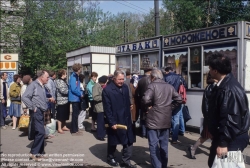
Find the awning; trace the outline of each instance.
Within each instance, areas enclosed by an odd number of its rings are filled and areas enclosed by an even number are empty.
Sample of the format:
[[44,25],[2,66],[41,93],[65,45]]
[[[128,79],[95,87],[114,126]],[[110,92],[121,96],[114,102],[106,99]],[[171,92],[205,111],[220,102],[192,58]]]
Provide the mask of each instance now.
[[216,52],[224,51],[228,51],[237,50],[237,46],[232,46],[234,47],[223,47],[219,48],[207,49],[204,50],[205,53],[212,52],[218,51]]
[[187,55],[187,52],[179,52],[175,53],[170,53],[164,54],[164,56],[169,57],[175,56],[180,57],[182,55]]

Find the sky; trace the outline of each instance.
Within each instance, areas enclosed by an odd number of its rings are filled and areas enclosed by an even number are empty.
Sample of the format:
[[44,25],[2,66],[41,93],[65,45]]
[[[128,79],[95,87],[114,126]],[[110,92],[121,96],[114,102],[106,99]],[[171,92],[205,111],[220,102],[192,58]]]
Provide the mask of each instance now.
[[[117,14],[119,12],[129,12],[145,14],[149,13],[150,9],[153,9],[154,7],[154,0],[132,0],[134,1],[128,0],[102,0],[101,2],[100,0],[100,5],[99,5],[101,9],[105,12],[109,11],[110,12],[113,14]],[[159,1],[159,5],[161,8],[162,2],[162,1]]]

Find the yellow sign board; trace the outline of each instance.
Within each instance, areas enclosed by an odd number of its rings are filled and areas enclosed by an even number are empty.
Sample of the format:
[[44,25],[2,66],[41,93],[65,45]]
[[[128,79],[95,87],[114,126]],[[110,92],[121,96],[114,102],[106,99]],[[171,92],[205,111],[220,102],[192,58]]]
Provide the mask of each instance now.
[[17,62],[0,62],[0,70],[16,70],[17,68]]

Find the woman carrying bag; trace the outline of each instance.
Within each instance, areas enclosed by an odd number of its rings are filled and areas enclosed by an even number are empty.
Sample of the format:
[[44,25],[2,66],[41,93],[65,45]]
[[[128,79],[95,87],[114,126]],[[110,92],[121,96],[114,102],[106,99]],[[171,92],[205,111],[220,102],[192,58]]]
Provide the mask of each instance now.
[[15,75],[14,76],[14,82],[10,87],[10,89],[9,94],[11,102],[9,110],[9,116],[13,117],[12,118],[13,124],[12,130],[15,130],[19,119],[21,115],[21,83],[20,85],[21,80],[20,76],[17,74]]

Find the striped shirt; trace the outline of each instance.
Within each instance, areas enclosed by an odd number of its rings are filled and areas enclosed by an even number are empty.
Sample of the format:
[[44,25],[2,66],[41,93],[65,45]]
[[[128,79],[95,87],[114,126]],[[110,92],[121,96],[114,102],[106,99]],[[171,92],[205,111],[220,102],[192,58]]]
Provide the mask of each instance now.
[[48,107],[47,102],[48,104],[48,99],[46,98],[46,94],[44,86],[41,83],[38,79],[34,81],[27,87],[27,88],[22,96],[22,100],[25,105],[31,110],[36,110],[34,109],[38,108],[42,111],[47,111]]

